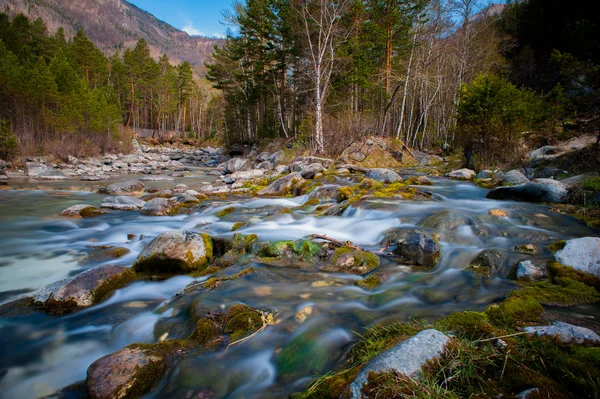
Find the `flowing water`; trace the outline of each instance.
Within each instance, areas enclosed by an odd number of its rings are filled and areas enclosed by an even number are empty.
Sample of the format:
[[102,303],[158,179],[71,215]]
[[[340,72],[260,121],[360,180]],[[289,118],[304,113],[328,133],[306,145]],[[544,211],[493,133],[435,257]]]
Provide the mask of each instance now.
[[[545,205],[485,200],[486,191],[471,184],[439,179],[430,189],[434,194],[430,201],[371,200],[346,210],[340,217],[315,217],[312,207],[299,208],[288,214],[266,215],[273,206],[297,207],[310,198],[240,198],[208,202],[191,214],[168,217],[149,217],[136,212],[114,212],[91,219],[65,219],[56,214],[75,203],[99,204],[104,196],[84,191],[68,191],[68,182],[50,184],[58,191],[22,190],[0,192],[0,304],[33,294],[45,285],[101,264],[86,257],[92,246],[105,245],[125,247],[132,251],[117,262],[130,266],[144,246],[158,234],[173,229],[185,229],[227,237],[236,221],[252,222],[238,232],[258,234],[260,241],[302,238],[315,233],[350,242],[370,250],[382,249],[385,242],[414,230],[415,226],[432,227],[439,236],[443,255],[439,266],[431,271],[418,271],[384,257],[378,272],[389,278],[372,292],[355,286],[358,276],[320,272],[318,268],[306,270],[255,264],[255,273],[224,283],[213,291],[190,290],[184,295],[176,295],[190,284],[207,279],[177,276],[164,281],[140,281],[117,291],[104,303],[73,314],[58,317],[37,313],[0,319],[0,398],[34,398],[50,394],[63,387],[85,379],[87,367],[98,358],[135,342],[153,343],[166,332],[171,339],[189,335],[197,318],[240,302],[275,313],[278,321],[246,342],[217,352],[186,357],[166,376],[149,398],[201,397],[203,392],[213,391],[213,398],[282,398],[306,385],[310,379],[339,365],[366,326],[395,320],[436,319],[455,310],[480,309],[501,298],[515,286],[508,280],[509,266],[496,278],[482,279],[463,269],[481,249],[498,249],[508,252],[510,267],[519,260],[533,258],[511,249],[519,244],[534,243],[541,247],[552,241],[598,234],[574,218],[549,212]],[[180,182],[194,188],[211,179],[200,171],[192,178],[183,178],[173,182],[151,182],[147,186],[171,187]],[[508,210],[510,218],[493,218],[487,212],[494,207]],[[215,214],[231,205],[237,211],[219,220]],[[308,307],[313,311],[303,320],[295,315]],[[230,275],[243,268],[235,265],[220,273]]]

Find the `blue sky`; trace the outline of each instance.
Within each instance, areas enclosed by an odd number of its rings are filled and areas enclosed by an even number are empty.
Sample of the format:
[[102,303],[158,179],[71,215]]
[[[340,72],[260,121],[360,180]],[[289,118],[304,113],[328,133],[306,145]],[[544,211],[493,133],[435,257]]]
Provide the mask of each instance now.
[[150,13],[159,19],[164,21],[177,28],[187,32],[192,35],[215,36],[223,36],[228,27],[220,23],[223,19],[222,15],[222,11],[226,9],[231,10],[232,0],[128,0],[129,2]]

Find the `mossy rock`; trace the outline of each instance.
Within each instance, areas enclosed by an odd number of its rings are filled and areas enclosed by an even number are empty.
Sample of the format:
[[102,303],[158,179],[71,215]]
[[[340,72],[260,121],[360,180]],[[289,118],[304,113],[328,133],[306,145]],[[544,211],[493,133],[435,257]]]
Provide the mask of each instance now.
[[85,259],[86,262],[103,262],[111,260],[120,258],[131,252],[128,248],[120,247],[113,247],[109,246],[107,247],[94,247]]
[[92,206],[82,209],[79,213],[79,215],[83,218],[91,218],[99,216],[103,214],[105,214],[105,212],[98,208],[93,206]]
[[558,262],[554,261],[549,263],[547,267],[550,272],[554,277],[567,278],[577,281],[581,282],[591,287],[593,287],[597,290],[600,290],[600,279],[594,276],[573,268],[573,267],[563,265]]
[[221,328],[214,321],[207,318],[203,318],[198,321],[195,328],[193,333],[191,334],[190,339],[205,347],[215,347],[219,345],[221,334],[222,336]]
[[246,305],[237,304],[230,307],[225,314],[225,325],[224,332],[230,334],[230,341],[235,342],[249,335],[260,328],[263,324],[261,314],[254,309]]
[[489,322],[487,314],[482,312],[465,311],[463,312],[454,313],[440,320],[436,323],[436,327],[444,331],[457,333],[469,339],[479,339],[494,336],[496,330],[490,322]]
[[216,214],[216,217],[221,218],[222,218],[234,212],[235,212],[236,208],[234,207],[228,207],[220,211]]
[[356,282],[355,285],[366,290],[371,290],[376,288],[380,285],[382,284],[383,280],[380,276],[373,274],[372,274],[363,279]]
[[322,254],[323,250],[322,246],[310,240],[298,240],[296,241],[278,241],[267,243],[262,243],[259,245],[258,254],[259,257],[265,259],[271,258],[272,259],[287,260],[291,262],[296,262],[309,263],[314,261]]
[[355,193],[352,187],[346,186],[342,186],[344,187],[339,187],[337,191],[337,201],[340,202],[346,201],[355,195]]
[[283,381],[290,382],[308,374],[313,374],[322,373],[330,361],[328,352],[325,344],[320,343],[319,339],[321,331],[312,329],[293,338],[281,351],[277,356],[275,360],[279,376]]
[[541,316],[544,310],[540,303],[534,298],[526,296],[524,297],[509,297],[499,305],[493,305],[489,306],[486,312],[492,322],[497,325],[512,328],[522,325],[541,322]]
[[566,245],[566,240],[560,240],[558,241],[548,245],[548,248],[552,254],[554,254],[559,251],[563,249]]
[[249,225],[251,224],[247,222],[236,222],[232,227],[231,231],[234,232],[240,229]]
[[331,260],[324,266],[321,269],[325,271],[334,272],[348,273],[360,275],[365,275],[377,268],[380,264],[380,260],[378,256],[370,252],[364,251],[346,246],[336,249]]
[[577,304],[595,302],[600,300],[600,293],[594,288],[589,286],[582,282],[566,277],[555,277],[553,280],[554,283],[546,282],[522,283],[522,288],[511,295],[521,298],[534,298],[541,303],[548,305],[568,306]]

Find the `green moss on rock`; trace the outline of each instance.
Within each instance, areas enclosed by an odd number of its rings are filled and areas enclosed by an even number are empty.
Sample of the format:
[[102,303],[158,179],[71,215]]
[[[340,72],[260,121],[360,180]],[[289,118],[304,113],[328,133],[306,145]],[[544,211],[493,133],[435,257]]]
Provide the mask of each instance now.
[[376,275],[372,274],[363,279],[356,282],[356,285],[362,288],[367,290],[371,290],[377,288],[380,284],[381,286],[382,281],[381,277]]
[[491,321],[495,324],[512,328],[522,325],[541,322],[541,316],[544,310],[540,303],[536,299],[529,296],[525,296],[523,297],[509,297],[499,305],[491,305],[486,311]]
[[222,218],[234,212],[236,208],[234,207],[228,207],[218,212],[216,215],[218,218]]

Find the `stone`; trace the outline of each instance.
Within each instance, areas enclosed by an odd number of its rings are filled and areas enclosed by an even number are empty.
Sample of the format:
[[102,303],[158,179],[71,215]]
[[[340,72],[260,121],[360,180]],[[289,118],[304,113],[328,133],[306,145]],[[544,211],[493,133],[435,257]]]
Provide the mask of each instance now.
[[599,277],[600,277],[600,237],[585,237],[577,239],[567,240],[563,249],[555,253],[554,256],[557,261],[564,265],[570,266],[577,270]]
[[118,196],[114,197],[107,197],[102,200],[101,207],[106,208],[118,210],[130,211],[137,210],[141,209],[144,205],[145,201],[139,199],[134,197],[128,196]]
[[268,158],[268,160],[269,162],[274,165],[277,165],[282,162],[283,158],[283,153],[282,151],[278,151],[274,153]]
[[154,198],[144,204],[141,210],[141,214],[152,216],[164,216],[169,214],[173,207],[173,203],[169,199],[165,198]]
[[85,209],[89,209],[91,211],[99,211],[99,209],[91,205],[87,204],[76,204],[62,211],[59,215],[65,217],[70,217],[79,218],[84,217],[81,215],[81,211]]
[[488,250],[486,249],[478,254],[476,258],[471,262],[468,268],[477,272],[478,273],[488,277],[491,277],[501,271],[505,265],[507,261],[507,256],[502,252],[495,250]]
[[548,279],[548,272],[545,264],[541,264],[530,260],[525,260],[517,263],[516,274],[516,279],[520,281],[540,281]]
[[567,197],[568,191],[567,187],[560,182],[552,179],[537,179],[527,183],[515,186],[499,187],[491,190],[485,198],[501,200],[510,200],[536,202],[547,202],[560,203],[565,201]]
[[41,307],[45,310],[52,313],[60,314],[91,306],[99,302],[116,289],[120,288],[135,278],[130,269],[125,266],[113,265],[101,265],[78,274],[72,277],[52,283],[44,288],[34,296],[34,304]]
[[261,162],[257,167],[258,169],[267,170],[271,170],[273,169],[273,165],[272,163],[268,161],[263,161],[265,162]]
[[268,161],[268,160],[270,157],[270,153],[267,152],[263,152],[258,155],[257,154],[256,161],[259,162],[263,162]]
[[464,168],[462,169],[456,170],[449,173],[447,176],[454,179],[461,180],[472,180],[476,175],[475,171],[474,171],[470,169]]
[[366,173],[366,177],[385,183],[403,182],[403,179],[395,172],[389,169],[381,168],[375,168],[370,170]]
[[494,176],[494,172],[490,170],[481,170],[476,176],[477,179],[484,179],[491,178]]
[[225,174],[233,174],[231,173],[252,169],[253,165],[251,161],[247,159],[241,158],[232,158],[224,164],[224,170]]
[[37,178],[40,174],[48,169],[48,168],[45,164],[38,162],[26,162],[25,165],[25,170],[28,177],[33,178]]
[[204,270],[213,257],[212,244],[212,240],[207,234],[203,234],[187,231],[169,231],[159,235],[150,242],[140,253],[133,266],[133,270],[137,272],[143,272],[167,274],[185,273]]
[[568,172],[564,170],[552,167],[545,167],[534,171],[534,177],[537,178],[555,178],[558,176],[563,176],[568,174]]
[[289,165],[279,165],[275,167],[275,171],[277,174],[288,173],[290,172],[290,168]]
[[509,217],[509,215],[507,211],[500,209],[492,209],[487,213],[491,216],[498,217]]
[[291,189],[292,189],[295,184],[304,180],[303,176],[298,172],[293,172],[276,180],[270,184],[265,188],[258,192],[259,195],[282,195]]
[[434,329],[427,329],[393,347],[390,349],[378,355],[363,367],[353,381],[350,388],[352,399],[361,399],[361,387],[367,381],[370,372],[389,372],[393,371],[418,381],[421,377],[422,369],[427,362],[440,357],[444,352],[450,340],[448,336]]
[[253,170],[240,171],[232,173],[229,177],[232,181],[232,182],[239,181],[247,180],[261,177],[264,175],[264,171],[259,169],[251,169]]
[[503,178],[503,185],[518,185],[522,184],[527,183],[530,181],[524,174],[516,170],[511,170],[505,174]]
[[141,195],[144,191],[145,187],[144,184],[136,180],[131,181],[119,182],[111,184],[98,190],[99,193],[114,195],[131,195],[129,194],[137,195]]
[[580,344],[586,343],[596,345],[600,344],[600,336],[593,331],[587,328],[581,327],[558,321],[553,321],[550,326],[536,326],[526,327],[522,329],[530,335],[536,335],[540,337],[545,336],[556,338],[561,342],[569,344],[575,343]]
[[117,399],[133,397],[140,397],[154,387],[161,380],[153,375],[163,375],[166,365],[163,357],[151,351],[133,347],[127,347],[119,351],[102,357],[91,364],[87,371],[86,388],[91,399]]
[[173,177],[165,175],[155,175],[151,176],[148,176],[140,178],[141,181],[173,181],[175,180]]
[[322,164],[318,163],[314,163],[307,165],[301,172],[301,176],[305,179],[313,179],[317,173],[322,173],[325,169]]
[[35,177],[36,179],[47,180],[62,180],[67,179],[67,176],[63,173],[57,170],[48,168],[40,173]]
[[436,266],[441,254],[441,250],[440,247],[432,237],[423,231],[415,230],[407,239],[398,243],[396,252],[405,259],[410,262],[430,269]]

